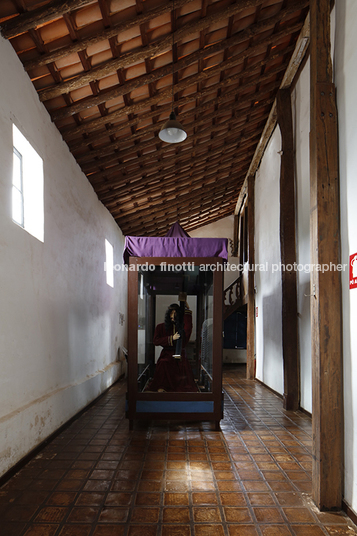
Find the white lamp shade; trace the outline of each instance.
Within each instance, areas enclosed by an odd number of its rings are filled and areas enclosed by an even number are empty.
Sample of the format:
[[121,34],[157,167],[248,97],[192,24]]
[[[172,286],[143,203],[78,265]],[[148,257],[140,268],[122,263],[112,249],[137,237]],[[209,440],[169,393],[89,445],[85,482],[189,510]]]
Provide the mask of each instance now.
[[173,110],[170,114],[169,120],[165,122],[161,129],[159,133],[159,138],[163,141],[169,143],[179,143],[183,141],[187,138],[187,134],[180,123],[176,120],[176,116]]

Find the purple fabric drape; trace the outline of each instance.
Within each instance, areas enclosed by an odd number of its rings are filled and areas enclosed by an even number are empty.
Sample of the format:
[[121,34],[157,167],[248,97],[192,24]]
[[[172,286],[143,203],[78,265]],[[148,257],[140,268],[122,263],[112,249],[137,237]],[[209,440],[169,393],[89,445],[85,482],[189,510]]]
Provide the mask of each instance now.
[[168,237],[185,237],[189,238],[190,236],[181,226],[178,222],[175,222],[171,227],[165,236]]
[[169,230],[165,237],[145,237],[127,236],[125,239],[125,244],[123,256],[125,264],[129,264],[129,256],[140,257],[220,257],[227,261],[228,257],[227,245],[229,240],[225,238],[191,238],[177,221]]
[[165,237],[138,237],[128,236],[125,238],[124,257],[124,262],[128,264],[130,256],[141,257],[220,257],[227,261],[228,256],[227,247],[228,240],[224,238],[199,238]]

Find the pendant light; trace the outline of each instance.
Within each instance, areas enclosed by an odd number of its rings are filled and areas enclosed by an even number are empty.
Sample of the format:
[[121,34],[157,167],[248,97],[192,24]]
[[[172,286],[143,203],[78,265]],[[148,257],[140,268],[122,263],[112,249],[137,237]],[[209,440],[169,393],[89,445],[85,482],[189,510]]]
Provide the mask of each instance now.
[[169,143],[179,143],[183,141],[187,138],[187,134],[182,126],[179,121],[177,121],[175,112],[174,111],[174,15],[175,5],[173,0],[173,32],[172,55],[172,110],[169,117],[169,120],[164,123],[159,133],[159,138],[163,141]]

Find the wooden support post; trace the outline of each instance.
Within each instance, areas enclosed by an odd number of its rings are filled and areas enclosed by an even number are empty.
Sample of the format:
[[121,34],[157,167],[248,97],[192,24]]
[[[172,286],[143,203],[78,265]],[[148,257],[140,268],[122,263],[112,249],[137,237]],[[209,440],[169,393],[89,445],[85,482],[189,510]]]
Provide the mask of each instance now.
[[335,268],[339,262],[340,227],[339,212],[338,142],[337,115],[334,86],[332,82],[332,71],[330,45],[330,0],[311,0],[310,7],[311,39],[311,63],[310,80],[311,84],[310,179],[311,210],[310,215],[311,249],[311,262],[314,266],[311,281],[311,319],[313,406],[313,442],[312,493],[313,499],[320,510],[340,510],[342,502],[342,450],[343,427],[341,315],[341,288],[340,273]]
[[232,254],[233,256],[237,256],[238,252],[238,247],[239,239],[238,235],[239,231],[239,217],[236,213],[234,216],[234,222],[233,241]]
[[277,119],[280,128],[282,140],[282,146],[280,180],[280,239],[282,272],[281,270],[282,284],[282,335],[284,378],[284,408],[288,410],[298,410],[300,395],[298,340],[297,311],[297,273],[295,268],[296,264],[295,219],[295,200],[294,151],[293,128],[290,89],[279,89],[277,96]]
[[252,269],[255,261],[254,250],[254,202],[255,192],[254,194],[255,179],[254,175],[250,175],[248,179],[248,221],[246,222],[248,227],[248,262],[250,268],[248,272],[248,290],[247,313],[247,364],[246,375],[247,379],[254,379],[255,375],[255,306],[254,283],[254,272]]

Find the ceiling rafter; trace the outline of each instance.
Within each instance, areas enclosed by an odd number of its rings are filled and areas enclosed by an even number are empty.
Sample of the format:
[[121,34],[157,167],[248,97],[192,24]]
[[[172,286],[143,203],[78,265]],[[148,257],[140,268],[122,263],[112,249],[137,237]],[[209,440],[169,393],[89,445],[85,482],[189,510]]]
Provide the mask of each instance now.
[[[34,68],[44,66],[50,63],[55,62],[71,54],[80,52],[91,46],[98,44],[102,41],[117,37],[118,34],[125,32],[138,25],[144,24],[172,10],[170,2],[166,2],[165,4],[142,13],[123,23],[111,25],[111,27],[104,30],[89,37],[60,48],[57,50],[51,51],[37,59],[24,61],[24,68],[28,71]],[[179,8],[194,0],[176,0]]]
[[[126,169],[132,166],[133,162],[137,166],[150,165],[150,168],[156,162],[158,157],[166,153],[165,147],[152,154],[144,155],[139,158],[132,159],[115,166],[116,167],[111,166],[104,171],[94,171],[89,172],[87,167],[87,172],[91,182],[96,180],[97,177],[105,178],[111,178],[114,185],[115,183],[115,179],[112,175],[117,173],[119,169]],[[245,139],[245,137],[241,135],[241,125],[229,132],[229,136],[234,137],[233,141],[229,141],[226,136],[221,140],[216,140],[221,141],[220,145],[221,149],[230,145],[234,145]],[[106,159],[106,163],[107,165],[114,161],[118,161],[119,155],[115,155],[112,160]],[[198,134],[190,137],[192,142],[194,138],[195,140],[200,141],[202,135]],[[268,113],[263,115],[261,121],[263,121],[268,117]],[[208,153],[205,149],[205,157],[207,158]],[[199,150],[199,145],[195,147]],[[259,121],[259,117],[255,120]]]
[[[132,216],[139,211],[142,218],[149,217],[153,210],[156,212],[157,219],[162,214],[166,214],[165,204],[170,205],[170,199],[169,196],[154,203],[143,203],[141,211],[140,206],[136,206],[122,214],[118,215],[113,214],[115,219],[124,222],[127,218]],[[227,178],[223,177],[217,184],[215,188],[211,186],[211,189],[215,197],[215,201],[205,196],[204,192],[200,192],[196,197],[196,203],[201,210],[205,207],[210,208],[221,205],[222,201],[221,197],[224,199],[224,189],[227,184]],[[193,199],[192,194],[185,194],[178,197],[179,205],[183,205],[180,211],[181,215],[188,213],[192,210],[193,203],[188,207],[186,203]],[[230,201],[226,201],[227,206],[230,206]],[[217,197],[218,192],[222,196],[218,198]],[[234,184],[236,183],[236,179],[234,179]],[[173,207],[172,210],[176,210]]]
[[[222,106],[216,110],[194,122],[196,130],[200,125],[206,125],[209,120],[215,118],[217,121],[220,116],[225,115],[230,111],[240,110],[245,107],[246,103],[251,103],[251,101],[259,98],[259,107],[266,105],[266,94],[276,90],[280,84],[278,80],[264,89],[264,93],[260,93],[249,94],[247,98],[243,98],[234,105],[229,104],[226,106]],[[129,142],[122,138],[118,138],[110,144],[78,155],[77,160],[84,166],[86,162],[96,160],[97,163],[106,158],[115,152],[120,149],[120,154],[125,152],[128,155]],[[158,125],[154,124],[153,125],[137,132],[133,134],[132,139],[139,138],[145,136],[150,132],[154,132],[158,130]],[[150,140],[141,143],[142,150],[151,145],[152,141]],[[206,110],[210,111],[211,103],[210,106],[197,108],[197,113],[200,114],[202,108],[202,112]],[[180,115],[180,120],[186,119],[192,115],[192,112]],[[220,123],[212,125],[211,130],[220,129]],[[76,155],[77,147],[73,147],[73,153]],[[195,137],[199,136],[200,132],[196,131]]]
[[[96,79],[106,76],[119,69],[122,69],[143,60],[147,58],[151,58],[163,52],[171,49],[173,38],[171,33],[160,41],[152,43],[146,47],[144,47],[140,50],[121,55],[120,58],[110,60],[93,68],[89,73],[80,74],[69,79],[56,86],[45,89],[39,91],[40,98],[42,101],[50,99],[83,86]],[[175,43],[203,29],[217,20],[227,18],[228,14],[241,11],[242,9],[240,4],[234,4],[222,12],[216,13],[203,19],[185,26],[175,31],[174,38]],[[260,2],[262,0],[250,0],[252,4]]]
[[94,2],[91,0],[54,0],[56,1],[49,2],[37,9],[30,10],[24,13],[18,15],[6,21],[1,24],[1,32],[4,38],[10,39],[27,31],[35,29],[39,26],[58,19],[63,15],[86,6]]
[[[39,90],[39,97],[42,102],[46,101],[84,86],[91,81],[107,76],[117,70],[157,54],[163,50],[171,49],[172,38],[169,34],[162,42],[153,44],[156,48],[155,52],[142,50],[124,55],[119,58],[110,60],[93,68],[90,72],[78,75],[48,88]],[[176,63],[174,70],[181,69],[200,59],[221,51],[226,48],[235,46],[275,26],[277,21],[295,11],[307,6],[309,0],[294,0],[292,7],[279,15],[263,21],[219,43],[212,45],[183,58]],[[142,76],[127,85],[129,90],[136,89],[138,81],[145,84],[156,80],[172,71],[172,64],[157,70],[150,75],[146,75],[147,80]],[[275,35],[263,40],[260,44],[264,46],[278,40],[282,37],[300,30],[303,22],[280,31]],[[207,19],[196,22],[188,28],[183,26],[180,39],[178,35],[179,31],[175,32],[175,42],[194,33],[207,23]],[[257,5],[262,0],[254,0]],[[227,60],[227,69],[231,60]],[[118,90],[117,96],[123,94]],[[210,23],[216,22],[215,17],[213,19]]]
[[[156,169],[160,171],[168,166],[170,162],[177,164],[176,161],[189,162],[185,164],[191,168],[195,167],[193,163],[202,159],[208,159],[209,155],[213,154],[217,151],[224,152],[232,147],[236,147],[238,143],[241,143],[246,141],[257,136],[253,130],[252,134],[244,136],[237,136],[230,140],[223,138],[217,139],[216,149],[211,149],[207,152],[205,144],[195,146],[196,156],[189,152],[187,153],[186,157],[180,158],[176,155],[172,156],[168,156],[163,160],[158,161],[152,158],[152,155],[146,155],[151,157],[150,160],[144,157],[142,157],[142,161],[138,164],[135,164],[136,172],[139,165],[139,169],[147,168],[151,171]],[[122,181],[122,176],[117,178],[120,172],[127,172],[126,177],[132,177],[128,174],[131,167],[133,167],[133,162],[125,162],[114,167],[112,166],[104,171],[101,170],[88,176],[89,179],[96,188],[100,188],[103,181],[108,182],[114,187],[117,183]],[[205,151],[200,151],[201,147],[205,147]],[[154,165],[158,162],[157,166]],[[142,172],[138,175],[141,176]]]
[[[162,228],[167,230],[167,226],[170,227],[174,222],[178,220],[182,223],[185,219],[189,222],[192,215],[192,208],[186,208],[181,199],[180,208],[176,208],[172,207],[167,210],[162,210],[158,215],[156,212],[155,223],[151,224],[151,220],[147,221],[146,218],[150,217],[150,212],[140,219],[140,220],[137,224],[135,218],[133,224],[126,225],[127,234],[138,235],[142,235],[143,228],[145,228],[149,236],[155,233],[160,223],[162,224]],[[200,204],[195,223],[191,227],[188,223],[184,226],[188,231],[214,221],[213,220],[210,216],[210,199]],[[218,214],[214,222],[225,217],[231,214],[234,203],[229,202],[223,207],[219,205],[217,209]],[[117,223],[121,226],[125,220],[121,218],[116,218]],[[202,217],[202,213],[206,213],[206,217]],[[163,234],[159,232],[158,235]]]
[[[134,188],[127,184],[124,186],[118,187],[115,191],[104,189],[98,189],[98,197],[110,207],[112,206],[111,200],[116,198],[119,192],[122,203],[124,201],[126,196],[131,197],[133,193],[133,189],[135,189],[135,196],[142,195],[142,192],[150,192],[150,194],[161,191],[161,192],[170,187],[176,187],[177,184],[182,185],[182,181],[180,181],[185,172],[185,171],[178,170],[172,173],[167,172],[167,175],[171,175],[172,178],[165,177],[165,180],[153,186],[148,186],[145,188],[141,186]],[[221,158],[217,163],[213,160],[211,160],[205,164],[205,168],[207,174],[212,173],[216,166],[228,165],[229,166],[236,162],[241,162],[248,157],[254,146],[253,141],[249,144],[247,144],[232,157],[223,164],[222,165]],[[195,177],[199,175],[199,168],[197,165],[194,169]],[[196,177],[191,184],[196,181],[201,182],[201,179],[196,179]],[[205,163],[206,159],[200,161]]]
[[[129,112],[134,114],[142,110],[167,98],[171,95],[172,87],[153,97],[146,99],[134,104],[127,108],[123,108],[109,113],[107,118],[101,117],[83,122],[80,126],[69,126],[64,128],[60,128],[63,136],[67,139],[71,139],[79,134],[88,133],[91,129],[95,129],[108,123],[108,121],[112,122],[126,116]],[[202,89],[199,93],[200,100],[207,95],[211,95],[216,91],[232,84],[238,94],[241,90],[254,85],[255,81],[253,77],[257,75],[256,70],[270,61],[274,63],[278,59],[286,52],[291,52],[295,49],[292,45],[283,51],[279,51],[274,54],[268,59],[265,58],[248,69],[242,71],[237,74],[227,76],[220,83],[214,84]],[[272,68],[267,74],[262,76],[262,81],[268,80],[269,76],[273,76],[286,68],[287,63]],[[192,94],[181,98],[176,102],[181,108],[187,104],[196,100],[196,95]],[[151,117],[150,112],[147,114],[140,114],[137,119],[147,119]],[[246,82],[237,88],[234,82],[239,82],[243,78]],[[54,121],[57,117],[56,113],[52,114]],[[218,96],[217,98],[218,103],[222,98]],[[166,106],[163,111],[167,111]],[[248,79],[244,78],[248,75]]]
[[[72,141],[71,146],[73,150],[84,148],[90,144],[93,137],[97,143],[102,139],[106,139],[109,134],[118,134],[132,124],[136,125],[142,121],[153,117],[159,112],[156,110],[136,116],[131,120],[126,123],[112,124],[114,118],[111,113],[105,118],[101,118],[101,121],[94,120],[90,123],[85,123],[77,127],[61,130],[63,137],[68,141],[81,134],[85,133],[88,137],[82,138],[78,142]],[[245,74],[251,74],[251,69],[250,72],[246,71],[222,80],[222,83],[215,84],[217,91],[221,89],[220,94],[214,100],[217,111],[222,109],[217,106],[233,97],[237,100],[244,90],[250,88],[255,84],[253,79],[241,84],[237,90],[234,82],[243,78]],[[260,83],[270,80],[272,76],[277,75],[286,70],[286,63],[279,65],[260,77]],[[175,101],[181,109],[184,105],[196,100],[196,96],[192,95]],[[212,96],[212,86],[198,92],[197,100],[205,96]],[[211,100],[200,105],[197,103],[199,107],[196,111],[200,114],[211,107],[212,98]],[[171,105],[162,106],[161,112],[167,112],[171,109]],[[105,131],[101,128],[104,123],[108,124],[109,120],[112,126],[107,126]],[[190,116],[191,112],[187,112],[181,115],[182,119]],[[279,53],[274,56],[277,58],[283,54]],[[116,118],[120,117],[125,114],[117,114]],[[221,92],[225,86],[227,90]],[[233,87],[229,92],[229,86]]]
[[[55,125],[99,198],[125,234],[163,235],[177,219],[189,231],[233,214],[245,179],[254,162],[258,161],[262,137],[271,132],[275,101],[278,89],[292,80],[291,62],[300,63],[305,47],[300,50],[309,7],[309,0],[174,0],[159,0],[13,0],[0,3],[0,26],[3,36],[9,39]],[[158,136],[159,129],[171,110],[172,105],[189,136],[184,143],[175,145],[163,143]]]

